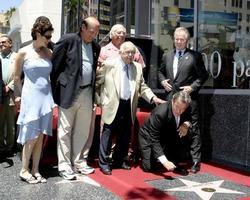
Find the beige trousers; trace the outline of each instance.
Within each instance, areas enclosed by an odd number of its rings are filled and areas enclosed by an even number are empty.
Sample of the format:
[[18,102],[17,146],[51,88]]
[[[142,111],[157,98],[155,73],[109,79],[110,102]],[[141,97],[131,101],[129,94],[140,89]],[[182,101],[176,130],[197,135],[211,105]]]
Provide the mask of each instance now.
[[78,96],[71,107],[67,109],[65,109],[59,106],[58,127],[58,137],[57,146],[58,152],[57,150],[58,156],[58,170],[61,171],[69,169],[67,168],[78,167],[78,168],[82,165],[86,165],[86,161],[83,157],[82,152],[86,144],[89,137],[91,123],[92,113],[92,87],[88,87],[81,90]]

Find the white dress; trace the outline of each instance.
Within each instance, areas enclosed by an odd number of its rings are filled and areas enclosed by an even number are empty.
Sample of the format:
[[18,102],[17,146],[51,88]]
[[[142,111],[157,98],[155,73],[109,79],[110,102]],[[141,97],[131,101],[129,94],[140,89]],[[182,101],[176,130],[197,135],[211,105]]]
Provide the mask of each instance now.
[[17,122],[19,126],[19,133],[17,141],[18,143],[25,144],[29,140],[37,138],[41,132],[42,133],[48,135],[52,135],[52,115],[54,104],[49,77],[52,68],[52,64],[50,60],[42,58],[28,58],[24,60],[23,68],[24,74],[24,82],[22,90],[21,101],[20,113]]

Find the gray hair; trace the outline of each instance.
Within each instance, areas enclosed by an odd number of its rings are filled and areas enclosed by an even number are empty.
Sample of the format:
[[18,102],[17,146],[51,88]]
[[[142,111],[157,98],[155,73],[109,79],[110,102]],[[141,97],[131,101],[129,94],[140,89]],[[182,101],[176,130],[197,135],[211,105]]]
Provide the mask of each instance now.
[[10,38],[11,37],[6,34],[2,34],[0,37],[1,38],[7,38],[8,39],[10,44],[12,44],[12,39]]
[[188,30],[189,29],[187,29],[184,27],[179,27],[175,29],[174,35],[174,37],[176,33],[179,32],[183,32],[186,34],[187,42],[190,38],[190,34]]
[[122,43],[120,47],[120,52],[122,53],[128,50],[131,51],[137,52],[136,51],[136,46],[130,41],[125,41],[127,42]]
[[173,95],[173,101],[179,100],[180,101],[188,105],[190,105],[191,101],[191,97],[190,96],[187,92],[181,91],[178,92]]
[[117,24],[113,25],[110,31],[110,36],[111,40],[114,35],[116,31],[120,29],[126,33],[126,28],[121,24]]

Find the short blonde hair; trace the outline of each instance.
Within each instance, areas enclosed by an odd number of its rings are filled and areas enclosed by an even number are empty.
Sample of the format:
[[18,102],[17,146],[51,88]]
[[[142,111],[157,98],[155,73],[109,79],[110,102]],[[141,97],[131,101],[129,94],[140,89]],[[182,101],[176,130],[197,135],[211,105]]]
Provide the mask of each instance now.
[[117,30],[121,30],[125,32],[126,34],[126,28],[121,24],[116,24],[114,25],[113,25],[110,31],[110,36],[111,40],[114,35],[116,31],[117,33]]

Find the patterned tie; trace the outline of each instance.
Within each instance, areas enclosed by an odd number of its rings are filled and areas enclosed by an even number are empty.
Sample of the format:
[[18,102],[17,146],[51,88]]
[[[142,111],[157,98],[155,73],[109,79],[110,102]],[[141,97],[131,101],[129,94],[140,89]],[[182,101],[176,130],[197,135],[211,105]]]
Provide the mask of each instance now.
[[179,51],[178,54],[178,59],[179,61],[182,56],[182,51]]
[[124,68],[124,72],[125,70],[128,80],[129,78],[129,76],[128,65],[125,65]]
[[[178,63],[180,59],[182,56],[182,51],[178,51],[177,54],[176,56],[175,54],[175,59],[173,67],[173,72],[174,78],[176,76],[178,68]],[[177,56],[178,59],[176,59]]]

